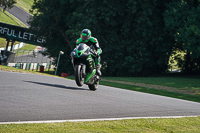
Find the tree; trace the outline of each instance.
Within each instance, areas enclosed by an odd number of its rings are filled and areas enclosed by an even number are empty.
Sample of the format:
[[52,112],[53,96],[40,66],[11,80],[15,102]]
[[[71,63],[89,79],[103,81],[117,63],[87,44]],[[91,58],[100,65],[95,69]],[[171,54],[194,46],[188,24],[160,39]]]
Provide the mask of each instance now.
[[186,52],[184,60],[180,60],[180,58],[176,58],[179,60],[179,66],[183,69],[185,73],[190,74],[197,72],[200,72],[200,25],[198,22],[200,19],[199,12],[200,14],[200,6],[199,1],[195,0],[189,0],[191,1],[184,0],[182,1],[176,0],[168,4],[168,10],[166,10],[165,14],[164,14],[166,27],[176,42],[175,42],[173,47],[174,52],[176,49]]
[[4,9],[2,10],[5,11],[7,9],[9,9],[13,7],[13,5],[17,2],[14,0],[0,0],[0,7]]
[[165,0],[161,2],[156,0],[143,0],[139,1],[127,0],[105,0],[101,1],[97,0],[60,0],[56,1],[52,0],[35,0],[32,10],[34,14],[33,20],[31,22],[31,29],[38,35],[46,36],[47,40],[46,46],[48,50],[49,55],[56,58],[59,51],[61,50],[66,53],[61,60],[62,67],[61,71],[72,71],[72,67],[69,56],[75,45],[75,41],[79,36],[81,29],[87,28],[91,30],[93,35],[98,38],[100,45],[103,50],[102,58],[103,68],[103,74],[113,76],[151,75],[152,74],[164,72],[167,68],[168,59],[171,52],[172,42],[175,42],[170,37],[167,31],[164,29],[165,25],[162,13],[163,14],[166,9],[165,4],[170,0]]
[[[55,59],[55,64],[56,64],[59,51],[64,51],[65,55],[61,56],[58,72],[59,75],[61,72],[67,72],[71,71],[72,72],[73,70],[71,62],[70,55],[71,52],[75,46],[76,39],[79,35],[79,31],[81,30],[73,26],[74,25],[76,21],[80,21],[78,12],[77,14],[76,12],[77,8],[78,7],[84,4],[84,1],[78,0],[71,1],[71,0],[39,0],[35,0],[31,11],[34,15],[32,20],[30,21],[30,25],[31,25],[30,29],[31,31],[39,36],[45,36],[46,38],[46,44],[43,45],[47,48],[47,54]],[[81,13],[80,16],[81,18]]]
[[164,72],[167,68],[167,64],[172,44],[168,34],[164,29],[164,23],[162,15],[167,7],[165,5],[167,1],[160,2],[155,0],[144,0],[140,1],[124,0],[111,0],[109,1],[105,0],[101,2],[97,2],[91,7],[94,7],[95,17],[95,26],[98,31],[95,32],[99,37],[102,42],[101,44],[103,51],[102,58],[106,63],[107,67],[103,73],[110,75],[116,76],[149,75]]

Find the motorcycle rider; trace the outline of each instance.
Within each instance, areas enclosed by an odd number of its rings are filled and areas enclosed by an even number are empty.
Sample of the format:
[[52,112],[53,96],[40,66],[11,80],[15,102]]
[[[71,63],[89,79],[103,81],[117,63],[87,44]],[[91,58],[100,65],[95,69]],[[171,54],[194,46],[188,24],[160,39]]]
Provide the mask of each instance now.
[[82,30],[82,31],[79,39],[77,39],[76,44],[77,45],[81,43],[84,43],[90,47],[91,46],[93,46],[97,52],[96,55],[95,60],[95,64],[97,67],[97,73],[100,77],[102,75],[100,70],[101,66],[100,61],[101,60],[100,55],[102,52],[101,48],[99,46],[98,40],[95,38],[91,36],[91,31],[89,29],[86,29]]

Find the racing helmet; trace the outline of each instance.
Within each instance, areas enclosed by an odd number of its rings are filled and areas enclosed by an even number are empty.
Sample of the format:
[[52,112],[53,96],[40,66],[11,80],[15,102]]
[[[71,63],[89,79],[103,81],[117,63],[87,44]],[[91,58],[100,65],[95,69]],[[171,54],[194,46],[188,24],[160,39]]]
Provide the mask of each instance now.
[[91,36],[91,31],[88,29],[84,29],[81,33],[81,38],[83,41],[90,40]]

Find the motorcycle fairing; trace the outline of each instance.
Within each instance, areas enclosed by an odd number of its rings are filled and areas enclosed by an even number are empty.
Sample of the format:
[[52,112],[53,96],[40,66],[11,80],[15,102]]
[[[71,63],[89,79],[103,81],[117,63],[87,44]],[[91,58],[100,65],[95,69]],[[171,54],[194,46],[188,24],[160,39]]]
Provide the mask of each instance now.
[[[95,80],[88,80],[93,78],[92,77],[96,74],[96,70],[95,68],[92,72],[87,74],[85,78],[84,83],[89,84],[93,84],[93,81]],[[90,81],[90,82],[89,83],[89,81]]]

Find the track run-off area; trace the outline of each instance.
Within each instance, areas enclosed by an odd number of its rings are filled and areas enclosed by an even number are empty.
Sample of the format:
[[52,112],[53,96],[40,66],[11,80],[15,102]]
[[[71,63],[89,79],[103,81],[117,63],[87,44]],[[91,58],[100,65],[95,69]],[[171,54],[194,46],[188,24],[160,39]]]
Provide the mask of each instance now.
[[86,85],[79,87],[75,84],[75,81],[63,78],[32,74],[11,72],[0,71],[0,123],[11,122],[31,122],[35,123],[41,121],[46,122],[79,121],[84,120],[82,121],[106,120],[128,119],[139,118],[180,117],[191,116],[200,116],[200,103],[189,101],[172,98],[150,94],[127,90],[111,87],[99,85],[98,91],[90,91]]

